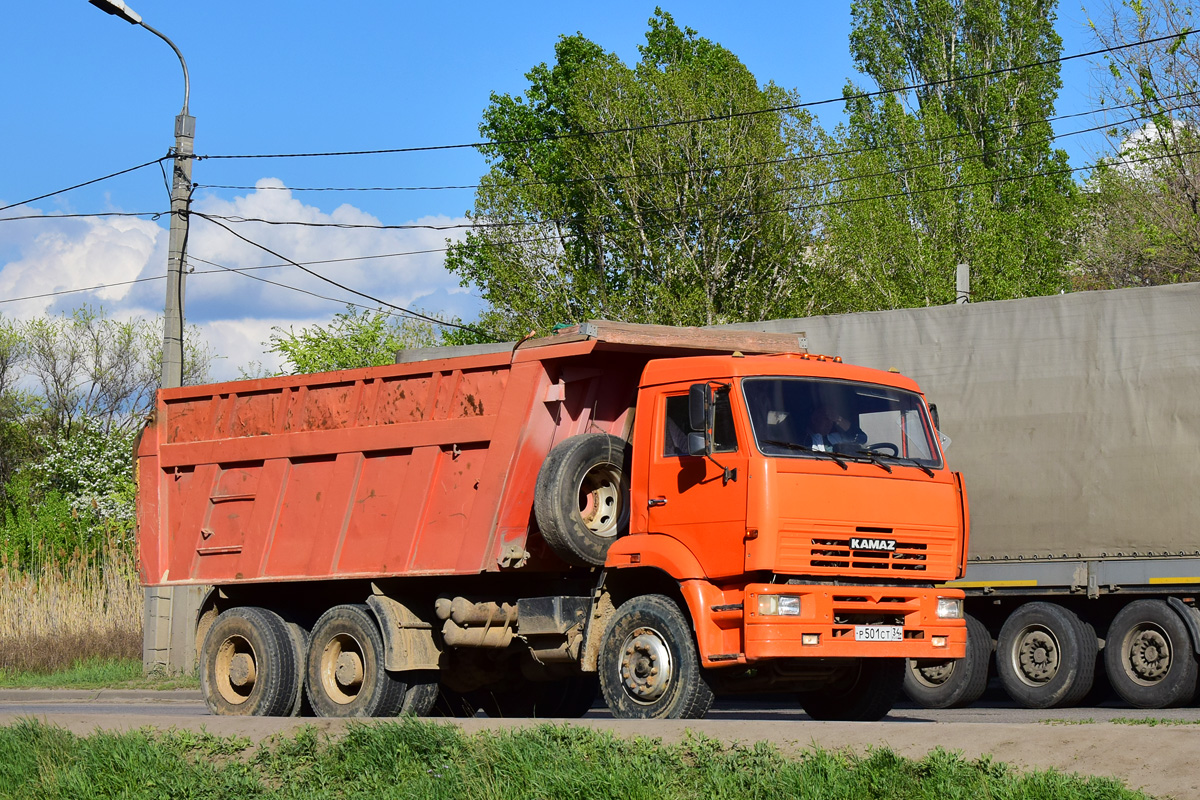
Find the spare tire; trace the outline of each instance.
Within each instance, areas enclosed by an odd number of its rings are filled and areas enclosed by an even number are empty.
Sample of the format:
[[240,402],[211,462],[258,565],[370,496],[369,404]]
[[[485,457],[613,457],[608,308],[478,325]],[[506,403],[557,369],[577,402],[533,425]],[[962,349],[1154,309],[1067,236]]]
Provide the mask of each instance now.
[[543,537],[557,555],[572,565],[591,567],[604,564],[609,545],[629,529],[629,468],[631,453],[629,443],[606,433],[591,433],[568,438],[553,448],[539,471],[535,492],[534,511],[538,527]]

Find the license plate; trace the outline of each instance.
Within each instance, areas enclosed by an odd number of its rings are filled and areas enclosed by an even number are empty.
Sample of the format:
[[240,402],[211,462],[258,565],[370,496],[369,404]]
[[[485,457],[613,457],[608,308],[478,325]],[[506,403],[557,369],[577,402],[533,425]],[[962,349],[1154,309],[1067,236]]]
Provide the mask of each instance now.
[[898,642],[903,640],[903,626],[879,625],[855,625],[855,641],[894,641]]

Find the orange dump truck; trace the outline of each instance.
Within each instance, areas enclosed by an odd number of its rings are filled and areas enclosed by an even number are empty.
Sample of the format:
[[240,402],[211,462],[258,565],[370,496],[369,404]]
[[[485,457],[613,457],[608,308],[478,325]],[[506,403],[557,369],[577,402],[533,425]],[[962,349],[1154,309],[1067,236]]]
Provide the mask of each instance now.
[[805,352],[796,335],[722,332],[591,322],[542,338],[484,351],[449,348],[403,353],[408,362],[383,367],[163,390],[138,446],[139,540],[144,583],[151,586],[212,585],[195,623],[202,692],[214,714],[384,716],[405,712],[557,717],[583,714],[600,694],[617,717],[700,718],[718,693],[787,692],[815,719],[878,719],[889,711],[902,682],[905,658],[962,658],[966,640],[961,591],[936,586],[962,576],[967,536],[966,497],[959,475],[947,469],[926,401],[912,380]]

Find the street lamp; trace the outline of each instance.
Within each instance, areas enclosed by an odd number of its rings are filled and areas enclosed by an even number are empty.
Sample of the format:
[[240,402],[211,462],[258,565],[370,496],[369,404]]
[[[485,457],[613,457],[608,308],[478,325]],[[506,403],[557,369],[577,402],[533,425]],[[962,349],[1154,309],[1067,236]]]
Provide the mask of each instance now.
[[[91,4],[134,25],[140,25],[166,42],[177,55],[182,66],[185,86],[182,110],[175,120],[175,140],[168,253],[168,264],[161,379],[162,388],[182,386],[183,352],[184,259],[188,234],[192,160],[195,120],[188,112],[190,88],[187,67],[182,54],[172,41],[160,32],[143,22],[141,16],[120,0],[88,0]],[[172,672],[195,673],[195,621],[206,587],[150,587],[145,590],[145,618],[143,646],[143,663],[148,670],[163,667]]]
[[178,47],[165,35],[142,21],[142,17],[120,0],[88,0],[91,4],[111,15],[117,16],[132,24],[141,26],[165,41],[177,55],[183,69],[184,95],[182,110],[175,120],[175,140],[168,253],[168,263],[161,379],[162,388],[182,386],[183,355],[184,259],[187,245],[195,119],[188,112],[190,88],[187,65]]

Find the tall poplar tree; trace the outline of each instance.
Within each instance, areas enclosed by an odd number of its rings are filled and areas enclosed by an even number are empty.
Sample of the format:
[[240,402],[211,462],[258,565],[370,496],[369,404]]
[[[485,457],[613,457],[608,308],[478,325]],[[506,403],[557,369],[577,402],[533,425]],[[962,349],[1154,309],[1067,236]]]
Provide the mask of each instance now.
[[1052,293],[1065,287],[1075,190],[1064,150],[1053,148],[1050,118],[1059,87],[1060,38],[1054,30],[1056,0],[855,0],[850,49],[858,70],[875,84],[867,90],[848,81],[845,91],[849,120],[838,132],[836,176],[831,183],[825,246],[825,307],[835,311],[953,303],[957,264],[971,265],[973,299],[986,300]]

